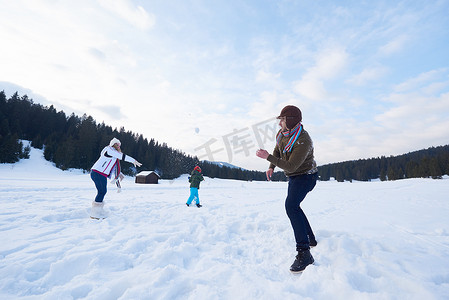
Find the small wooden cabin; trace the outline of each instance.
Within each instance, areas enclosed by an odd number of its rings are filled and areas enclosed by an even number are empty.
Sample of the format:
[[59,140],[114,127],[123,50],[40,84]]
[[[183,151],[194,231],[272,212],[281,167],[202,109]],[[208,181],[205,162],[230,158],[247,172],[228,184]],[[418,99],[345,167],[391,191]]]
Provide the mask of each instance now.
[[160,177],[155,171],[143,171],[139,173],[138,173],[135,178],[135,183],[150,184],[158,184],[158,179],[159,181]]

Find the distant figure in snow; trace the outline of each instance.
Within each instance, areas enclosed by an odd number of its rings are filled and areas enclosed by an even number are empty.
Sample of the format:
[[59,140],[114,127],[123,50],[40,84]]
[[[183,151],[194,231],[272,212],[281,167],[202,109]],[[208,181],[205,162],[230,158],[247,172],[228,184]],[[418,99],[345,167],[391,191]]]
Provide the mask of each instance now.
[[316,239],[306,216],[300,206],[300,204],[309,192],[315,187],[318,175],[318,172],[314,158],[314,152],[312,140],[301,124],[302,116],[300,109],[295,106],[289,105],[282,109],[281,114],[277,117],[281,128],[277,134],[276,139],[276,145],[272,154],[262,149],[257,150],[256,155],[261,158],[266,159],[270,162],[268,170],[266,171],[267,179],[270,180],[276,166],[284,170],[285,174],[288,178],[288,192],[285,204],[286,211],[292,225],[296,242],[296,249],[298,253],[295,260],[290,269],[293,272],[302,272],[310,263],[311,265],[314,261],[309,248],[317,245]]
[[117,138],[113,138],[110,142],[108,146],[104,147],[99,158],[92,167],[90,175],[92,180],[93,180],[97,189],[97,194],[95,199],[92,203],[92,213],[91,217],[98,218],[105,217],[103,209],[104,204],[103,200],[107,190],[107,178],[112,178],[111,182],[116,184],[120,193],[120,181],[123,180],[124,176],[121,172],[120,163],[120,159],[134,164],[135,167],[139,167],[142,165],[138,161],[130,156],[123,154],[120,148],[121,143]]
[[203,206],[200,204],[198,192],[200,184],[200,182],[204,180],[204,179],[201,173],[201,169],[199,166],[195,166],[194,170],[192,172],[190,178],[189,176],[190,188],[190,196],[187,201],[186,206],[190,206],[193,200],[195,199],[196,205],[199,208]]

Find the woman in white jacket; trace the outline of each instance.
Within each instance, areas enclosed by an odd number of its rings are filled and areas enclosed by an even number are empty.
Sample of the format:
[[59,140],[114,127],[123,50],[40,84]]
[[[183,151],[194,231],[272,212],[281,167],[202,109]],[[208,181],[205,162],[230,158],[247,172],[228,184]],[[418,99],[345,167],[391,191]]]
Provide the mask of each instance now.
[[92,204],[92,217],[98,218],[102,216],[104,203],[102,202],[107,191],[107,178],[111,178],[117,185],[120,189],[120,182],[124,177],[120,169],[120,159],[134,164],[135,167],[139,167],[142,165],[137,160],[121,152],[120,145],[121,147],[121,143],[117,138],[113,138],[108,145],[102,150],[99,158],[91,168],[91,178],[94,182],[97,189],[97,194],[95,200]]

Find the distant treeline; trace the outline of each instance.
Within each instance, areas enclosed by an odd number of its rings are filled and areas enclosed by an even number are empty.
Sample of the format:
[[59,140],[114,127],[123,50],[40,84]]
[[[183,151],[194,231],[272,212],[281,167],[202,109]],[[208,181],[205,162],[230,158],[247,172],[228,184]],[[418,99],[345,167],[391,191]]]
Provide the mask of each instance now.
[[449,145],[446,145],[408,153],[404,155],[366,159],[329,164],[318,167],[321,180],[326,181],[333,177],[339,182],[356,180],[361,181],[368,181],[379,178],[383,181],[388,180],[395,180],[409,178],[425,178],[430,177],[436,179],[442,178],[443,175],[449,175]]
[[[206,161],[199,161],[197,157],[187,155],[181,151],[168,147],[166,143],[160,143],[152,139],[148,140],[141,135],[126,130],[122,127],[118,130],[104,124],[99,124],[90,116],[84,115],[80,117],[72,113],[69,117],[62,111],[57,111],[53,106],[47,107],[34,103],[27,95],[19,96],[17,92],[7,100],[4,91],[0,91],[0,163],[15,163],[21,158],[27,158],[30,148],[24,150],[20,140],[30,140],[33,147],[43,149],[45,159],[54,162],[57,167],[64,170],[72,168],[88,171],[99,156],[101,151],[113,137],[119,138],[125,153],[137,159],[142,163],[142,167],[137,169],[131,164],[121,163],[123,174],[133,175],[142,170],[155,170],[164,179],[173,179],[183,174],[190,173],[196,165],[200,166],[205,175],[212,178],[247,180],[266,180],[265,172],[246,170],[222,166]],[[281,172],[276,172],[274,180],[285,180],[285,175]]]
[[[29,156],[30,147],[24,148],[20,140],[30,140],[33,147],[44,150],[44,157],[55,164],[59,168],[65,170],[70,168],[81,169],[88,171],[99,156],[100,152],[114,136],[120,139],[125,153],[131,155],[143,163],[142,167],[137,169],[129,163],[122,163],[122,173],[129,175],[133,175],[142,170],[153,170],[158,172],[163,179],[172,179],[190,172],[197,164],[202,168],[204,175],[213,178],[262,181],[266,179],[265,172],[247,170],[222,166],[187,155],[181,151],[168,147],[166,143],[160,143],[152,139],[148,140],[141,135],[126,130],[122,127],[118,130],[104,124],[99,124],[90,116],[84,115],[80,117],[72,113],[69,117],[62,111],[57,111],[53,106],[47,107],[34,103],[27,95],[19,96],[17,92],[7,100],[4,91],[0,91],[0,163],[12,163]],[[374,179],[389,180],[417,177],[441,178],[444,174],[449,174],[449,145],[409,153],[404,155],[367,159],[329,164],[318,167],[321,180],[326,181],[334,178],[338,181],[350,181],[354,180],[367,181]],[[273,175],[273,180],[278,181],[287,180],[283,172],[279,171]]]

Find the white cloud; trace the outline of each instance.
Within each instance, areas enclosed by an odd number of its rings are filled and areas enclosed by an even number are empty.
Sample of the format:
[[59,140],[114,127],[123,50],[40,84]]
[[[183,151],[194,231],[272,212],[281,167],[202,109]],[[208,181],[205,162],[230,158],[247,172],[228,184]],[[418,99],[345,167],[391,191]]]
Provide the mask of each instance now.
[[326,50],[318,54],[315,60],[315,65],[307,69],[307,71],[298,82],[294,83],[294,91],[302,96],[312,100],[322,100],[327,97],[327,91],[325,87],[325,81],[328,80],[333,79],[338,76],[346,66],[348,56],[344,49],[340,48],[335,48],[337,49]]
[[443,68],[441,69],[428,71],[420,74],[407,80],[406,81],[396,85],[393,89],[397,92],[407,92],[431,83],[435,83],[435,81],[441,81],[445,82],[449,77],[447,68]]
[[375,118],[378,122],[391,129],[412,130],[427,126],[434,122],[444,122],[449,114],[449,93],[444,93],[440,95],[434,95],[430,96],[424,93],[419,93],[419,91],[415,91],[412,93],[398,94],[394,93],[388,96],[388,99],[392,99],[394,105],[380,114]]
[[309,69],[307,73],[304,77],[327,79],[332,79],[339,75],[342,70],[344,69],[347,64],[347,60],[348,56],[345,50],[342,48],[337,47],[336,49],[334,48],[321,52],[317,57],[315,66]]
[[263,121],[260,119],[270,118],[275,116],[280,112],[279,107],[282,101],[280,95],[275,91],[263,91],[258,98],[259,98],[251,104],[248,114],[250,116],[255,120]]
[[280,77],[280,73],[274,74],[263,70],[259,70],[256,75],[256,82],[264,83],[268,84],[272,84],[277,81],[278,81]]
[[[379,141],[382,148],[389,149],[392,155],[439,145],[447,144],[449,140],[448,128],[449,124],[449,92],[439,92],[432,94],[428,94],[427,86],[419,87],[407,93],[401,93],[393,92],[384,99],[393,105],[375,117],[377,124],[382,127],[385,134],[383,139]],[[420,83],[429,76],[429,72],[415,79]],[[446,91],[448,90],[449,85],[446,85]]]
[[296,83],[294,87],[294,90],[300,95],[308,99],[315,100],[322,100],[326,98],[327,98],[327,92],[322,81],[318,79],[310,78],[312,79],[303,79]]
[[137,28],[144,30],[150,29],[154,26],[155,22],[155,16],[149,13],[141,6],[134,6],[131,1],[127,0],[98,0],[101,5],[105,8],[109,10],[128,22]]
[[360,73],[353,76],[347,80],[346,79],[346,83],[352,84],[357,86],[361,86],[367,84],[372,81],[380,79],[388,72],[388,68],[384,66],[377,66],[375,67],[368,67],[363,70]]
[[396,37],[384,45],[379,48],[379,50],[380,54],[388,56],[397,53],[401,52],[405,47],[408,41],[409,41],[409,37],[405,35],[401,35],[401,36]]
[[88,49],[88,53],[97,59],[102,61],[106,59],[106,54],[98,49],[91,47],[93,48]]

